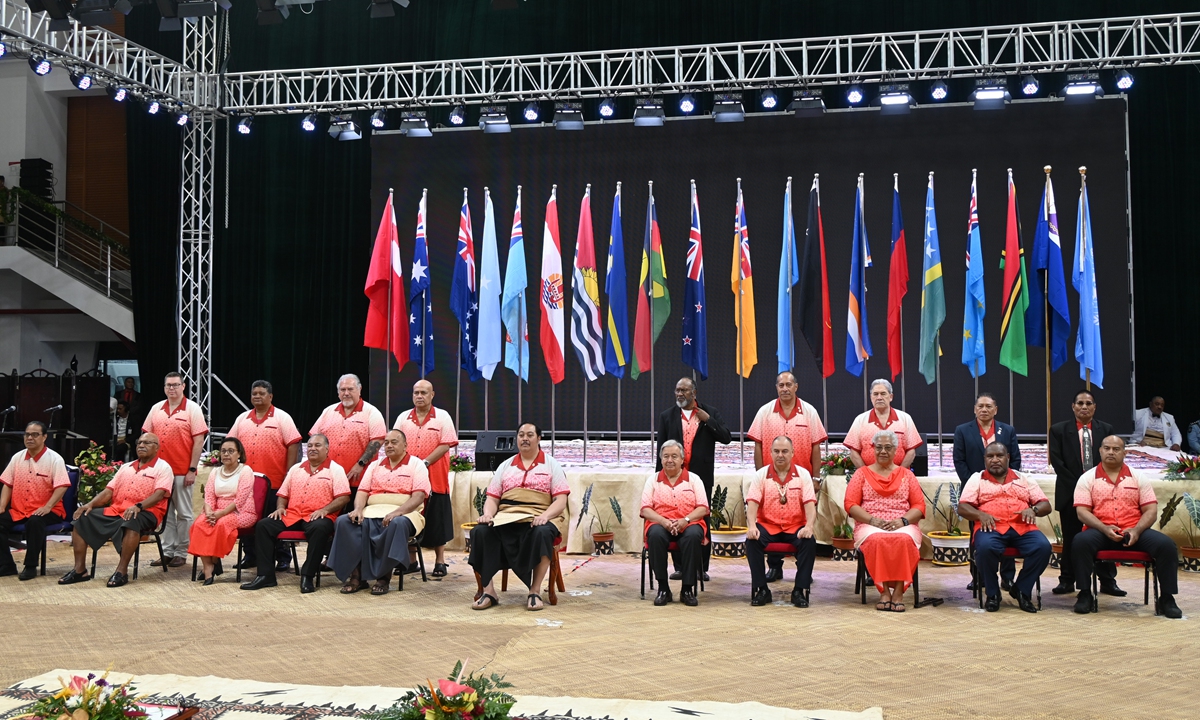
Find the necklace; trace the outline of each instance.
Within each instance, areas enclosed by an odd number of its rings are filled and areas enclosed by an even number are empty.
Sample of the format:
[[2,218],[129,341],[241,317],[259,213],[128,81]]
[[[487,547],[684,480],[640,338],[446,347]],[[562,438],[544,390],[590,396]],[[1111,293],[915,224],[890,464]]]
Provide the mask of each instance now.
[[235,468],[232,473],[227,473],[223,466],[219,469],[219,473],[222,478],[228,479],[240,473],[241,465],[240,462]]
[[776,483],[779,494],[779,501],[780,505],[785,505],[788,503],[787,492],[787,484],[788,478],[785,478],[783,483]]

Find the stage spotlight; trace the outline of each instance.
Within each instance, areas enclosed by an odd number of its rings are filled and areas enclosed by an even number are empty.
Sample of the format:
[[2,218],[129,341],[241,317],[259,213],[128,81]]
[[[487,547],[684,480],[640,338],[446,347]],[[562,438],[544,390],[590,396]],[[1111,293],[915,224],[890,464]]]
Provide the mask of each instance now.
[[538,104],[535,102],[528,102],[524,108],[522,114],[524,119],[528,122],[537,122],[540,116],[540,110]]
[[31,68],[36,75],[41,76],[47,75],[51,72],[52,68],[51,62],[41,55],[31,55],[28,61]]
[[76,86],[79,90],[84,91],[91,89],[94,83],[92,76],[86,72],[77,70],[70,72],[70,77],[72,84]]
[[658,97],[643,97],[637,99],[637,105],[633,117],[634,125],[645,127],[663,126],[665,120],[662,99]]
[[1130,89],[1134,83],[1134,77],[1126,70],[1121,70],[1116,77],[1116,84],[1117,88],[1123,91]]
[[846,100],[852,105],[856,105],[862,102],[865,97],[864,93],[861,87],[857,84],[851,86],[846,93]]
[[309,113],[302,118],[301,126],[304,131],[309,132],[314,132],[317,128],[317,115],[314,113]]
[[147,113],[151,115],[155,115],[159,113],[161,106],[159,102],[155,100],[150,100],[147,106]]
[[511,132],[511,126],[508,119],[505,106],[484,106],[481,110],[479,125],[484,132],[490,134]]
[[598,107],[598,113],[602,119],[607,119],[612,118],[615,114],[615,101],[611,98],[605,98],[600,103]]
[[372,4],[370,8],[370,18],[395,17],[395,8],[391,5],[394,2],[404,8],[409,7],[409,0],[372,0]]
[[744,121],[744,111],[740,94],[736,93],[718,94],[714,97],[713,115],[714,121],[720,123]]
[[584,121],[582,111],[582,106],[581,102],[565,101],[555,103],[555,113],[553,118],[553,122],[557,130],[584,130]]
[[112,100],[118,102],[123,102],[128,99],[129,95],[128,89],[120,86],[110,85],[107,89],[107,93]]
[[186,110],[180,109],[176,116],[176,120],[175,121],[178,126],[182,127],[187,125],[189,121],[190,117]]
[[683,95],[679,102],[679,110],[685,114],[689,114],[695,111],[696,107],[696,102],[694,97],[691,93]]
[[878,99],[882,114],[905,114],[909,112],[913,100],[909,90],[909,83],[885,85],[881,87]]
[[1011,101],[1011,96],[1007,88],[1006,80],[1002,78],[980,78],[975,81],[976,88],[971,96],[975,110],[984,110],[1003,109],[1007,102]]
[[370,123],[373,128],[382,129],[386,126],[386,110],[380,109],[373,113],[370,119]]
[[277,6],[275,0],[256,0],[258,9],[257,14],[257,25],[271,25],[283,23],[288,17],[290,12],[289,7],[285,4]]
[[933,100],[938,101],[945,100],[948,96],[948,86],[943,80],[937,80],[931,85],[930,95]]
[[1032,75],[1025,75],[1021,82],[1022,93],[1027,96],[1032,96],[1037,94],[1040,89],[1040,83],[1037,78]]
[[240,119],[236,126],[237,132],[242,135],[250,135],[253,123],[253,116],[247,116]]
[[824,115],[826,108],[823,99],[823,94],[819,91],[800,90],[794,93],[792,102],[788,105],[787,109],[794,112],[796,117],[814,117]]
[[411,110],[402,112],[402,119],[400,127],[401,132],[410,137],[431,137],[432,133],[424,110]]
[[7,53],[8,50],[7,46],[4,42],[0,42],[0,58],[4,57]]
[[465,107],[462,105],[456,105],[449,114],[449,121],[452,125],[461,126],[465,120]]
[[359,140],[362,136],[361,129],[354,121],[352,115],[335,115],[331,119],[328,131],[329,135],[333,138],[340,141]]
[[1067,83],[1064,89],[1065,101],[1072,103],[1090,102],[1096,98],[1103,95],[1103,90],[1098,82],[1098,74],[1093,72],[1068,74]]
[[774,91],[770,89],[764,89],[760,94],[760,104],[764,109],[771,110],[775,109],[779,103],[778,97]]

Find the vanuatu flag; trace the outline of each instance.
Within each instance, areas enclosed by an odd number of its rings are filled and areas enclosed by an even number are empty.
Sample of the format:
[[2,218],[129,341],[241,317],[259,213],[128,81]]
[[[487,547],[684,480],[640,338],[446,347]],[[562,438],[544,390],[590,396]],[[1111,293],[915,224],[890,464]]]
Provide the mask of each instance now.
[[[1024,254],[1021,243],[1019,215],[1017,209],[1015,186],[1010,168],[1008,176],[1008,196],[1006,242],[1001,264],[1003,270],[1004,306],[1001,325],[1000,364],[1023,376],[1028,375],[1026,343],[1025,316],[1029,304],[1028,287]],[[1008,262],[1015,257],[1018,262]]]

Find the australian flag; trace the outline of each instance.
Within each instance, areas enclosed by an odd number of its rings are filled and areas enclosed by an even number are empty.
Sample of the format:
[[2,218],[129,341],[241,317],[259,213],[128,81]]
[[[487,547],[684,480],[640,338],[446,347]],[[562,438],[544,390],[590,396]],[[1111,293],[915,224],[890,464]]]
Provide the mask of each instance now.
[[476,284],[476,267],[473,246],[473,236],[466,191],[464,188],[464,199],[460,214],[460,223],[458,235],[458,245],[451,290],[451,308],[460,325],[461,340],[460,351],[461,368],[467,371],[470,381],[479,380],[482,376],[477,367],[476,348],[478,333],[478,304]]
[[421,373],[422,378],[434,369],[434,362],[432,298],[430,288],[429,263],[426,236],[426,192],[423,193],[419,208],[414,255],[410,281],[409,304],[410,356],[422,368]]
[[691,188],[691,223],[686,261],[685,297],[683,314],[682,359],[685,364],[693,368],[702,380],[706,380],[708,375],[708,365],[706,331],[706,321],[704,307],[706,301],[704,279],[703,256],[700,222],[695,183]]

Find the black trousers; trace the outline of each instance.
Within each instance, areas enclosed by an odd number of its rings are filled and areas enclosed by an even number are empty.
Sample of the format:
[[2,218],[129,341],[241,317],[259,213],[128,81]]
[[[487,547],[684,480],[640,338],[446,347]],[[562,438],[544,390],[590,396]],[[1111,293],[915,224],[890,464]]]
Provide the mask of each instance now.
[[[25,567],[35,567],[39,564],[41,553],[46,541],[46,526],[65,522],[65,518],[53,513],[41,516],[31,516],[24,519],[26,551],[24,562]],[[0,512],[0,570],[7,569],[15,569],[15,564],[6,537],[17,523],[13,520],[10,511]]]
[[[764,560],[766,546],[771,543],[787,543],[793,545],[795,549],[794,555],[797,567],[794,589],[803,590],[810,588],[812,580],[812,572],[815,560],[815,538],[800,538],[794,533],[769,534],[762,525],[758,523],[759,538],[755,540],[747,539],[745,543],[745,551],[750,570],[753,590],[767,587]],[[770,559],[778,559],[781,567],[784,555],[771,555]]]
[[1131,550],[1145,552],[1153,557],[1155,564],[1155,573],[1161,588],[1161,595],[1175,595],[1178,591],[1177,577],[1178,553],[1176,544],[1166,535],[1153,529],[1144,530],[1137,542],[1128,547],[1109,538],[1099,530],[1089,529],[1074,538],[1071,556],[1075,581],[1081,590],[1090,592],[1092,570],[1096,553],[1100,551]]
[[[1063,545],[1059,579],[1061,584],[1074,585],[1081,590],[1089,588],[1090,578],[1092,570],[1090,563],[1088,575],[1083,579],[1077,579],[1074,571],[1073,548],[1076,537],[1083,532],[1084,527],[1073,508],[1068,512],[1060,512],[1061,526]],[[1116,567],[1114,563],[1104,562],[1095,571],[1102,584],[1114,583],[1116,576]]]
[[691,525],[678,535],[673,535],[660,525],[654,524],[649,527],[646,537],[650,567],[661,589],[669,589],[667,566],[668,549],[671,542],[676,542],[678,550],[677,557],[681,574],[683,587],[694,587],[697,582],[697,576],[703,560],[703,541],[705,537],[704,529],[698,525]]
[[258,559],[257,574],[271,580],[275,580],[275,563],[271,556],[278,536],[285,530],[304,532],[308,545],[305,561],[301,569],[301,575],[307,577],[315,577],[328,550],[334,531],[334,522],[327,517],[312,522],[301,520],[286,526],[283,521],[267,517],[257,522],[255,530],[255,542]]
[[[267,491],[264,501],[262,517],[267,517],[277,509],[277,490],[268,485]],[[257,566],[257,551],[255,543],[249,543],[245,549],[245,561],[248,565]],[[277,562],[290,560],[290,554],[287,548],[280,543],[277,543],[274,552],[274,557]]]

